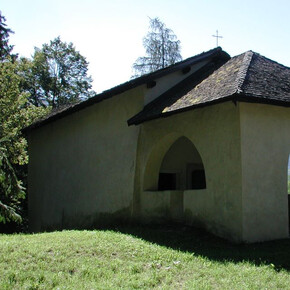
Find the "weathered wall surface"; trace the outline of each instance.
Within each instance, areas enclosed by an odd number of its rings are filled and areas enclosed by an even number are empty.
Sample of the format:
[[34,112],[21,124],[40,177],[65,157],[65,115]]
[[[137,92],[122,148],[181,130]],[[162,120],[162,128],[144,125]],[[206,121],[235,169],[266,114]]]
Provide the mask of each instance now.
[[[158,208],[164,210],[162,199],[168,205],[170,197],[168,192],[157,192],[156,196],[152,197],[152,191],[157,191],[158,177],[159,171],[164,157],[173,143],[181,137],[186,137],[194,144],[202,159],[206,176],[207,188],[203,190],[184,190],[183,195],[183,207],[185,222],[205,227],[217,235],[237,241],[242,241],[242,231],[241,162],[240,137],[239,108],[231,102],[221,104],[174,115],[168,118],[154,120],[143,124],[140,131],[134,197],[134,204],[135,216],[147,221],[149,210],[158,222]],[[160,202],[156,201],[157,196],[160,196]]]
[[165,191],[152,191],[141,192],[142,220],[148,223],[153,223],[176,222],[183,222],[183,191],[174,190],[174,191],[167,190]]
[[128,127],[126,120],[143,108],[143,88],[138,88],[99,103],[35,130],[29,136],[29,153],[30,157],[29,170],[29,213],[30,229],[34,231],[62,228],[81,228],[104,224],[129,218],[131,214],[132,198],[135,162],[138,134],[138,127]]
[[289,234],[287,190],[287,171],[288,159],[290,151],[290,109],[276,106],[258,104],[240,103],[241,121],[241,133],[243,196],[243,240],[250,242],[262,241],[282,238],[286,238]]

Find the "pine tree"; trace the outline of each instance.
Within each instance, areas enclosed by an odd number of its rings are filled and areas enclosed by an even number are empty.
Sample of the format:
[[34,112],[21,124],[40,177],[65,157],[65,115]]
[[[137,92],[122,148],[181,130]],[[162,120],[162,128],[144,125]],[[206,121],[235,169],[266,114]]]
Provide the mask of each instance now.
[[10,56],[11,56],[11,52],[13,48],[13,46],[11,45],[9,45],[9,35],[12,33],[14,33],[11,29],[7,28],[6,22],[6,18],[1,14],[1,10],[0,12],[0,61],[4,61],[6,59]]
[[180,42],[175,35],[172,30],[166,27],[164,23],[157,18],[150,19],[149,31],[143,39],[143,45],[146,51],[146,56],[142,57],[139,57],[133,65],[134,74],[133,77],[137,77],[157,70],[166,67],[175,63],[182,60],[180,52]]

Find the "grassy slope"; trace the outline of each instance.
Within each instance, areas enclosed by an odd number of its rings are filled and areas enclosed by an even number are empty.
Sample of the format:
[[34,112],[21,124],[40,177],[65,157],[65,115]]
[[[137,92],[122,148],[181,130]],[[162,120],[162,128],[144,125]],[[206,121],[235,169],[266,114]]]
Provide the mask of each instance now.
[[288,288],[290,284],[290,240],[251,245],[232,245],[222,240],[196,230],[169,228],[150,228],[142,229],[136,228],[121,228],[117,231],[68,231],[30,235],[0,235],[0,289],[49,289],[53,288],[66,289],[152,288],[159,287],[164,288],[213,289],[266,289]]

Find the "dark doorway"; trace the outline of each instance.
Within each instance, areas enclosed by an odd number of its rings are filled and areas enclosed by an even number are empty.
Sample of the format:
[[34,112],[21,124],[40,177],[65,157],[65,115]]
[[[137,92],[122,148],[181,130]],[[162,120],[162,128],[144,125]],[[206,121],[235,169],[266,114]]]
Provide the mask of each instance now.
[[158,186],[158,190],[176,190],[176,173],[159,173],[159,179]]
[[206,187],[205,171],[202,169],[200,170],[196,170],[192,171],[191,180],[191,189],[205,189]]

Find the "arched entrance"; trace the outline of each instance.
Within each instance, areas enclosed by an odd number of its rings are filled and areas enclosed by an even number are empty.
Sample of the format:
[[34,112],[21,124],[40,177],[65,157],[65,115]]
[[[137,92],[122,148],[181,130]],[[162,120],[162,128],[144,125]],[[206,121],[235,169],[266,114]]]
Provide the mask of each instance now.
[[169,136],[172,142],[165,142],[161,141],[150,154],[144,173],[144,190],[141,195],[141,207],[143,217],[151,222],[159,222],[163,220],[179,221],[183,221],[184,215],[184,208],[183,203],[185,190],[198,190],[206,188],[206,174],[202,159],[198,151],[192,142],[187,137],[179,137]]
[[200,155],[196,148],[193,144],[187,137],[182,137],[177,140],[172,145],[167,152],[164,157],[160,168],[158,182],[158,190],[175,190],[198,189],[206,189],[206,183],[205,172],[202,160]]

